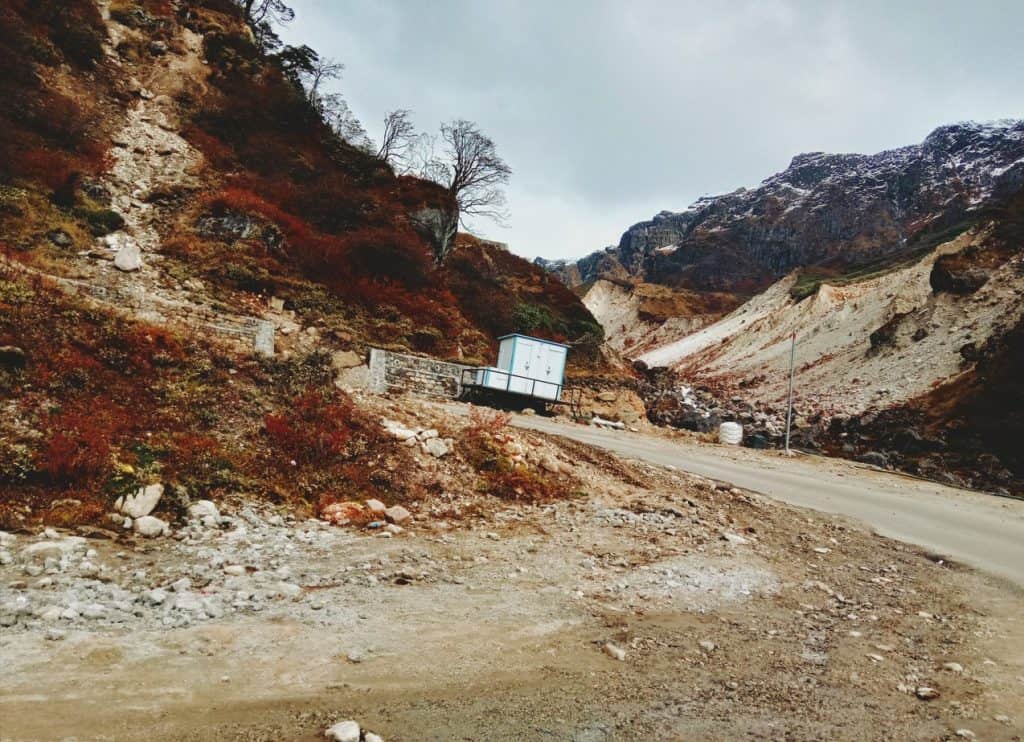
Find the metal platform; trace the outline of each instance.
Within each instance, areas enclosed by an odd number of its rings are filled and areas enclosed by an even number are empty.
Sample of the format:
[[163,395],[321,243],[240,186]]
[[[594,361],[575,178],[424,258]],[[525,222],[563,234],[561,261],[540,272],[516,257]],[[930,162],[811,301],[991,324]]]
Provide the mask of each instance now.
[[[567,405],[573,416],[579,416],[583,389],[558,383],[554,399],[534,394],[538,384],[553,386],[550,382],[513,374],[501,370],[500,375],[504,377],[504,387],[478,383],[477,379],[482,371],[494,370],[486,367],[465,368],[461,374],[459,400],[477,402],[505,409],[522,409],[530,407],[540,412],[546,411],[548,406]],[[529,388],[530,392],[518,391],[510,388],[514,379],[524,383],[516,385],[524,389]]]

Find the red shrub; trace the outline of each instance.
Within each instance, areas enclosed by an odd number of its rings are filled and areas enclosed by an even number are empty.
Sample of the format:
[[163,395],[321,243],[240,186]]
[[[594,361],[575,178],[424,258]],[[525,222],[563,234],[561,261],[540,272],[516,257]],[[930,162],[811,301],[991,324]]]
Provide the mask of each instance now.
[[58,150],[50,149],[30,149],[17,152],[10,152],[7,157],[7,167],[10,173],[15,177],[31,181],[39,182],[49,190],[54,191],[61,187],[68,181],[73,169],[73,163],[68,155]]
[[311,390],[294,399],[290,407],[280,413],[266,415],[264,422],[265,431],[277,449],[292,460],[304,464],[326,463],[344,453],[352,434],[353,407],[348,398],[338,393],[322,392]]
[[166,463],[167,470],[179,477],[190,475],[196,476],[208,473],[218,466],[225,457],[224,451],[218,440],[209,435],[192,432],[182,432],[174,437],[170,447],[170,455]]
[[62,412],[52,419],[50,425],[52,432],[38,457],[37,466],[54,483],[69,484],[78,481],[91,479],[103,473],[109,465],[112,447],[118,427],[110,410],[73,409]]
[[217,137],[210,134],[197,126],[191,125],[181,133],[191,144],[197,148],[212,165],[220,169],[231,168],[236,165],[234,154],[230,147]]
[[393,281],[409,289],[422,289],[430,282],[433,271],[433,259],[421,237],[409,229],[385,228],[365,228],[344,236],[345,251],[352,271],[372,278],[379,282]]

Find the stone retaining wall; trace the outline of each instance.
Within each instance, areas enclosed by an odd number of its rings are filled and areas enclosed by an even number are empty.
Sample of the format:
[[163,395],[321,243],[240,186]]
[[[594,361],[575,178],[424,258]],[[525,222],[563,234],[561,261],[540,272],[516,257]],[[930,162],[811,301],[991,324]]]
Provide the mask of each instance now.
[[369,365],[370,389],[376,393],[409,392],[425,396],[450,399],[458,396],[460,391],[460,382],[462,371],[470,366],[442,361],[430,358],[396,353],[376,348],[371,348]]
[[232,316],[222,314],[211,308],[168,301],[133,287],[106,286],[81,280],[55,276],[46,276],[67,292],[94,299],[122,310],[130,310],[135,318],[148,321],[177,323],[206,334],[215,335],[250,346],[258,355],[274,356],[274,322],[254,317]]

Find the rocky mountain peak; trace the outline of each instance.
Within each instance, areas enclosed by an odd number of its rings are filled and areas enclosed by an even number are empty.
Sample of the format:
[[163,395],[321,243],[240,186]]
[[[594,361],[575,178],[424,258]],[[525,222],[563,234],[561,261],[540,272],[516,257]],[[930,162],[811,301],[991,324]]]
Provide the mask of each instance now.
[[700,199],[682,212],[664,211],[627,229],[614,251],[603,251],[574,262],[549,267],[571,284],[589,283],[609,271],[632,278],[690,289],[748,291],[763,287],[794,268],[823,265],[844,270],[913,252],[931,233],[966,227],[975,215],[1024,186],[1024,120],[1008,119],[990,122],[964,122],[938,127],[920,143],[868,155],[811,152],[795,155],[786,170],[766,178],[758,187]]

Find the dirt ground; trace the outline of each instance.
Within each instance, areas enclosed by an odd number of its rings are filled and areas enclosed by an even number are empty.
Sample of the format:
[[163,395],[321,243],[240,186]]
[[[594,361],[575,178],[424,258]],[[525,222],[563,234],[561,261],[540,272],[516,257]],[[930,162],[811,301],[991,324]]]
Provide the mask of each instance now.
[[[516,433],[549,446],[573,466],[581,487],[572,499],[555,503],[511,504],[480,496],[442,494],[417,506],[405,532],[388,539],[377,531],[339,528],[238,502],[222,503],[219,527],[181,526],[175,537],[135,541],[129,534],[75,544],[88,553],[29,576],[24,548],[44,540],[67,543],[65,534],[5,536],[0,578],[0,605],[8,612],[0,638],[0,740],[315,740],[330,723],[351,718],[387,740],[862,739],[1022,739],[1024,728],[1024,599],[1019,589],[863,531],[853,524],[780,504],[712,481],[616,458],[579,444]],[[604,648],[607,643],[626,652],[621,661]]]

